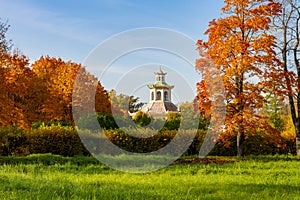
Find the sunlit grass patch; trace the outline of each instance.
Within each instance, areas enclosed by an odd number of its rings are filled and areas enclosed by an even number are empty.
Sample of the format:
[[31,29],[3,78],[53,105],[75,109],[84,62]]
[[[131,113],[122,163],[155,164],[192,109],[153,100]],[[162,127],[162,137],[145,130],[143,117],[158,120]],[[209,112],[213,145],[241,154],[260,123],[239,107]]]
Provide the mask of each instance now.
[[[153,172],[135,174],[122,172],[112,169],[101,163],[92,157],[87,157],[79,156],[71,158],[51,155],[33,155],[25,157],[0,157],[0,198],[3,199],[235,199],[239,198],[250,199],[297,199],[300,195],[300,161],[293,157],[288,158],[281,156],[247,157],[243,159],[220,157],[210,157],[210,159],[226,159],[233,160],[236,162],[197,164],[178,164],[169,166]],[[127,158],[120,155],[121,160]]]

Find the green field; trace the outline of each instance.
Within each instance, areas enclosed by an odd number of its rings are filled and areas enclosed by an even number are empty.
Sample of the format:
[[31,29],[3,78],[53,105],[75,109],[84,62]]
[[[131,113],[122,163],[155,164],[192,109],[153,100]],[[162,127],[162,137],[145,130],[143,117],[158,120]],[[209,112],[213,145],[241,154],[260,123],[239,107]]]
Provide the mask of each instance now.
[[90,157],[80,157],[68,158],[49,155],[33,155],[25,157],[0,157],[0,199],[300,199],[300,161],[293,157],[288,158],[284,157],[250,157],[230,163],[220,164],[213,163],[207,164],[176,164],[151,173],[135,174],[120,172],[109,168]]

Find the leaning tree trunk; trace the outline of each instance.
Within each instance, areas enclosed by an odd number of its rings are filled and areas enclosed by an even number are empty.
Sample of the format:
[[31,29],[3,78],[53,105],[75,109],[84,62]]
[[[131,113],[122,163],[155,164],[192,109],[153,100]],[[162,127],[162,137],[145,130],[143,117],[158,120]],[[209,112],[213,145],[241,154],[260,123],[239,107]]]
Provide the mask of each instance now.
[[244,144],[245,138],[243,125],[241,124],[239,124],[238,127],[237,142],[237,156],[242,157],[244,156]]

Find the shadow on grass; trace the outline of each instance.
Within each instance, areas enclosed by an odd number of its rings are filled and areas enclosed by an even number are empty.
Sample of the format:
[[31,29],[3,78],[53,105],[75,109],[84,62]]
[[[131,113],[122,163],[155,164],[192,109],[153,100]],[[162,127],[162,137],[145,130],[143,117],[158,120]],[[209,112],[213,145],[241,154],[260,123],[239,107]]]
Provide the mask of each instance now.
[[46,154],[31,154],[33,155],[21,156],[1,156],[0,159],[0,164],[8,164],[12,165],[23,164],[40,164],[47,165],[64,164],[68,163],[76,165],[85,165],[96,164],[100,164],[100,163],[97,159],[93,157],[83,156],[65,157],[60,155]]

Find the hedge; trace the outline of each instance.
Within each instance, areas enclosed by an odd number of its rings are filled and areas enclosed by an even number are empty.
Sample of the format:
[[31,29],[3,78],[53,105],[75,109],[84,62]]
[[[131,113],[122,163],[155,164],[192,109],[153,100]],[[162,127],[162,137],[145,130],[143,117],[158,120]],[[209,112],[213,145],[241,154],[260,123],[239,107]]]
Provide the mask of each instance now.
[[[85,148],[91,149],[93,154],[102,153],[112,154],[116,153],[109,149],[103,149],[98,145],[100,141],[109,142],[102,136],[97,133],[93,133],[87,130],[80,131],[80,136],[79,138],[77,131],[71,127],[53,126],[48,127],[42,127],[35,129],[27,130],[23,130],[16,128],[0,128],[0,155],[6,156],[9,155],[25,155],[29,154],[46,153],[58,154],[63,156],[86,155],[90,155],[89,151]],[[105,133],[106,137],[113,143],[124,150],[139,153],[151,152],[162,148],[168,144],[178,132],[175,130],[166,130],[158,132],[150,129],[145,129],[146,131],[137,132],[137,134],[145,134],[143,138],[136,137],[136,136],[127,134],[118,128],[113,130],[106,130]],[[270,141],[273,141],[272,135],[265,135],[257,134],[255,135],[249,135],[247,140],[245,142],[245,154],[261,155],[270,154],[286,154],[288,153],[295,154],[295,142],[285,138],[284,144],[278,146],[278,144]],[[217,143],[209,155],[228,156],[236,156],[236,141],[235,137],[229,137],[230,146],[226,148],[225,144],[219,141]],[[203,130],[198,130],[196,136],[184,155],[193,155],[198,153],[205,137],[206,132]],[[184,135],[181,139],[185,140],[189,134],[193,134],[194,130],[184,130]],[[86,147],[82,144],[83,140],[86,146]],[[129,128],[126,132],[130,131]]]
[[76,131],[69,127],[52,126],[50,127],[44,127],[36,129],[28,130],[22,130],[15,128],[0,128],[0,154],[5,156],[8,155],[18,155],[23,154],[23,155],[39,153],[50,153],[57,154],[65,156],[71,156],[81,154],[88,154],[81,142]]

